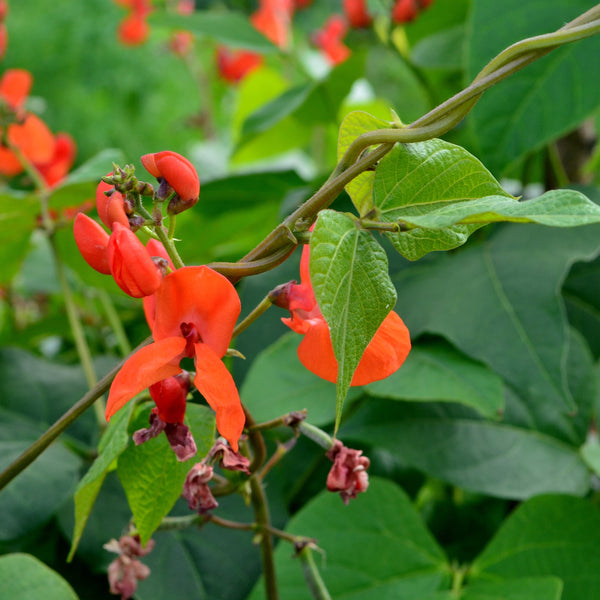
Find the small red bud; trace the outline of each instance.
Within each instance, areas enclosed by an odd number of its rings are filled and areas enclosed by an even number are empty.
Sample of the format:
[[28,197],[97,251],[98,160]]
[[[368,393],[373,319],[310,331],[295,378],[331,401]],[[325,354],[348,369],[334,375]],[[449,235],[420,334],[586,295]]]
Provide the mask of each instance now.
[[416,0],[397,0],[392,10],[391,18],[396,23],[406,23],[415,19],[418,14],[418,8],[416,4]]

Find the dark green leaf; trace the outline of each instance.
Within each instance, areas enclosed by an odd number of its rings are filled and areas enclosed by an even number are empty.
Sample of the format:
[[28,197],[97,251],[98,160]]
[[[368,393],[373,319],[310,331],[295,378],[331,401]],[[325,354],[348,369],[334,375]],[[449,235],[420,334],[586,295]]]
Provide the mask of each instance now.
[[431,405],[415,405],[379,400],[370,403],[353,417],[342,429],[340,437],[359,441],[388,451],[401,462],[465,489],[504,498],[521,499],[544,493],[559,492],[582,495],[589,490],[589,477],[587,468],[574,448],[547,435],[502,424],[482,421],[446,413]]
[[471,407],[489,418],[497,418],[504,407],[502,381],[495,373],[485,366],[471,360],[445,344],[428,345],[413,347],[407,359],[400,369],[387,378],[366,386],[365,390],[372,396],[400,400],[435,401],[444,401],[461,403]]
[[396,292],[389,278],[386,254],[379,244],[368,233],[357,228],[353,219],[343,214],[327,210],[320,213],[311,238],[310,275],[318,305],[330,328],[334,353],[338,362],[336,405],[336,430],[340,420],[344,401],[354,373],[366,348],[386,316],[394,308]]
[[12,600],[39,600],[43,598],[47,600],[79,600],[77,596],[69,584],[57,573],[33,556],[20,553],[15,553],[0,557],[0,597]]
[[[374,184],[374,204],[380,210],[379,218],[386,223],[426,215],[453,204],[495,195],[511,198],[478,160],[463,148],[435,138],[426,142],[398,145],[381,161],[376,170]],[[432,251],[450,249],[463,244],[471,233],[482,225],[451,225],[438,232],[420,228],[388,235],[397,250],[408,259],[415,260]]]
[[[314,556],[322,577],[332,597],[338,600],[361,600],[403,598],[424,598],[449,582],[449,569],[443,552],[426,528],[404,492],[396,485],[378,478],[372,478],[369,489],[345,507],[337,494],[324,492],[308,504],[291,519],[285,530],[293,534],[318,537],[318,546],[325,552],[326,560],[320,560],[318,552]],[[281,543],[276,552],[276,568],[281,596],[287,600],[306,600],[307,590],[298,559],[293,559],[290,546]],[[257,600],[264,597],[261,583],[254,590],[249,600]]]
[[548,576],[543,577],[527,577],[506,580],[498,582],[478,581],[468,585],[467,589],[461,590],[460,600],[561,600],[563,587],[563,582],[559,578]]
[[[494,173],[499,175],[530,152],[542,147],[550,141],[572,130],[599,106],[600,80],[588,74],[600,71],[600,40],[597,36],[590,39],[569,44],[520,71],[486,92],[469,117],[481,158]],[[594,0],[533,0],[526,2],[511,0],[503,3],[477,2],[473,4],[467,29],[470,35],[467,44],[467,52],[469,79],[489,60],[507,46],[526,37],[552,32],[596,4]]]
[[398,287],[400,312],[414,337],[425,331],[443,335],[466,354],[487,364],[510,383],[526,402],[533,421],[542,426],[544,407],[553,405],[560,409],[554,418],[574,409],[575,405],[567,385],[565,363],[568,351],[569,336],[563,306],[558,291],[570,265],[578,259],[588,259],[597,253],[599,245],[596,227],[590,227],[574,230],[552,230],[532,225],[526,227],[516,226],[505,227],[489,240],[451,256],[443,256],[418,269],[407,269],[396,280]]
[[564,582],[563,600],[585,600],[597,597],[600,592],[600,512],[594,504],[577,498],[562,496],[547,496],[532,499],[518,508],[503,525],[489,544],[472,565],[470,572],[473,581],[500,577],[505,578],[530,577],[548,575],[559,577]]
[[429,69],[460,70],[463,66],[463,60],[465,36],[465,29],[463,25],[458,25],[430,35],[420,40],[414,47],[410,55],[411,60],[417,67]]

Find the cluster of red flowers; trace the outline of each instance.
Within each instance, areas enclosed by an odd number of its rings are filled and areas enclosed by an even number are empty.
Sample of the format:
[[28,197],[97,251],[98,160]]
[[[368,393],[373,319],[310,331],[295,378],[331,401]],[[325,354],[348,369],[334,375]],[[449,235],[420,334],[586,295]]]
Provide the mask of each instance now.
[[45,123],[36,115],[27,111],[25,106],[33,81],[31,74],[24,69],[13,69],[5,71],[0,80],[0,102],[2,117],[0,124],[0,174],[9,177],[22,173],[25,169],[25,164],[35,169],[48,186],[54,186],[65,177],[74,161],[76,149],[73,139],[66,133],[53,134]]

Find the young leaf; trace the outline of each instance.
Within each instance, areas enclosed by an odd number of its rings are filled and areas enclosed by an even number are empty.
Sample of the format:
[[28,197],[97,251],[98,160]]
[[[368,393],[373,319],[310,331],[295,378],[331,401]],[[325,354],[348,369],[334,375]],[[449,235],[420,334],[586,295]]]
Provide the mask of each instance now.
[[[338,161],[340,160],[350,145],[357,137],[366,132],[379,129],[392,127],[391,123],[377,118],[363,111],[355,111],[346,115],[340,127],[338,140],[337,155]],[[373,183],[375,175],[375,171],[365,171],[359,175],[346,185],[346,190],[350,197],[359,214],[364,215],[370,211],[373,205]]]
[[[169,512],[182,492],[182,488],[186,475],[194,463],[193,459],[179,463],[164,434],[136,446],[131,444],[119,457],[117,471],[129,502],[142,543],[146,544],[161,521]],[[214,414],[208,408],[198,405],[189,404],[186,411],[194,426],[191,430],[198,448],[197,458],[201,458],[206,455],[212,444],[214,437]],[[139,429],[147,426],[147,411],[142,411],[135,420],[132,428]]]
[[130,402],[112,418],[100,441],[98,452],[98,456],[78,485],[74,495],[75,513],[75,522],[71,546],[67,561],[72,559],[79,543],[82,534],[103,482],[108,472],[114,467],[113,463],[122,453],[126,449],[129,439],[127,432],[128,423],[135,403]]
[[[438,211],[443,207],[466,201],[493,195],[510,198],[480,161],[462,148],[439,139],[396,146],[377,166],[374,183],[374,203],[379,212],[378,219],[390,223]],[[454,225],[435,231],[419,228],[388,235],[398,252],[410,260],[415,260],[432,251],[450,249],[463,244],[471,233],[483,224],[470,225]]]
[[320,213],[311,238],[310,275],[318,305],[330,328],[333,347],[338,364],[336,403],[336,430],[339,425],[344,401],[354,373],[366,348],[386,316],[393,309],[396,299],[396,291],[389,278],[387,258],[383,249],[368,233],[357,228],[352,218],[334,211],[327,210]]
[[440,229],[450,227],[456,224],[485,224],[502,221],[526,223],[535,223],[557,227],[572,227],[600,222],[600,206],[592,202],[580,192],[571,190],[552,190],[535,199],[521,202],[502,196],[491,196],[444,206],[425,215],[402,216],[401,220],[407,224],[430,229]]
[[470,359],[446,344],[440,343],[413,347],[402,368],[387,378],[368,385],[365,389],[370,396],[400,400],[407,400],[431,402],[447,401],[460,403],[473,408],[487,418],[497,418],[504,407],[504,399],[501,378],[487,367]]
[[[332,598],[427,598],[437,589],[449,583],[449,568],[444,553],[427,529],[405,493],[397,485],[379,478],[371,478],[368,492],[351,501],[345,508],[337,494],[324,492],[300,510],[288,523],[286,531],[293,534],[318,537],[318,545],[325,553],[326,561],[316,560],[322,577]],[[292,559],[289,546],[280,544],[275,553],[275,565],[279,583],[281,597],[287,600],[304,600],[308,595],[298,559]],[[250,600],[264,598],[260,582],[250,595]]]

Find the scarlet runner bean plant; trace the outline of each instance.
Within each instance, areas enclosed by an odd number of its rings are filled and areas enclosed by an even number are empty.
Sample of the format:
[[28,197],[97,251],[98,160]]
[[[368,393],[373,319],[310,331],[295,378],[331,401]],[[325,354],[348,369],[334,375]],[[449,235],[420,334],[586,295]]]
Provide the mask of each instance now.
[[[597,151],[581,139],[594,123],[563,137],[597,109],[600,91],[594,78],[577,76],[597,63],[600,8],[589,4],[565,12],[555,27],[500,44],[495,38],[505,13],[491,3],[410,2],[325,4],[264,0],[244,14],[155,2],[118,2],[113,18],[141,21],[122,42],[172,52],[164,41],[184,27],[194,44],[170,57],[198,83],[202,95],[186,126],[206,136],[186,154],[166,136],[163,145],[126,155],[107,150],[67,175],[72,157],[36,114],[42,104],[26,100],[36,90],[27,71],[7,68],[0,82],[2,105],[0,168],[5,178],[0,213],[5,223],[3,317],[14,340],[29,348],[0,350],[4,455],[0,502],[7,519],[0,531],[0,596],[33,598],[39,583],[60,598],[165,598],[175,594],[219,599],[296,598],[591,598],[600,584],[599,532],[594,479],[599,471],[595,421],[598,382],[594,282],[598,252]],[[218,180],[204,168],[228,143],[233,163],[281,156],[288,148],[309,147],[296,172],[258,166]],[[400,93],[391,113],[378,96],[394,78],[381,73],[389,63],[403,70],[402,92],[429,107],[405,125],[410,108]],[[59,283],[58,291],[25,303],[39,261]],[[37,337],[30,328],[66,311],[70,334]],[[470,84],[456,88],[458,45],[465,38]],[[518,99],[523,119],[506,110],[507,95]],[[42,542],[55,545],[56,562],[47,558]],[[529,105],[531,98],[548,109],[551,119]],[[21,134],[27,123],[38,124],[32,136]],[[515,20],[527,7],[513,1]],[[52,147],[47,161],[35,153]],[[17,252],[24,265],[8,259]]]

